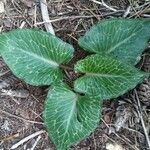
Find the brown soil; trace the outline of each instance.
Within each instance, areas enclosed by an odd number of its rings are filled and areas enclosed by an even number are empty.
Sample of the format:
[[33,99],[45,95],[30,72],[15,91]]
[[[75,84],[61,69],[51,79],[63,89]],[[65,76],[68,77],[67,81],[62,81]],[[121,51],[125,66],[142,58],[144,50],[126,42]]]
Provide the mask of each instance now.
[[[140,109],[142,110],[144,122],[147,129],[147,133],[150,134],[150,79],[145,79],[145,81],[136,88],[125,95],[113,101],[108,101],[104,102],[101,122],[98,128],[89,137],[78,144],[72,147],[72,150],[105,150],[111,144],[115,145],[115,144],[119,145],[126,150],[144,150],[148,149],[148,146],[138,112],[137,103],[139,98],[140,104]],[[1,58],[0,63],[0,72],[7,72],[0,77],[0,150],[8,150],[17,142],[35,132],[40,130],[45,129],[42,123],[42,113],[44,101],[47,91],[47,87],[34,87],[27,84],[14,76],[7,67]],[[107,4],[118,11],[114,12],[96,3],[86,0],[58,0],[52,1],[48,1],[49,15],[52,20],[60,18],[61,19],[52,23],[57,36],[73,45],[76,51],[74,57],[69,64],[71,67],[78,60],[85,57],[88,54],[79,48],[76,40],[82,35],[94,24],[99,20],[106,18],[119,17],[123,17],[127,8],[131,6],[130,14],[127,17],[131,18],[150,17],[150,3],[145,0],[114,0],[106,1]],[[42,21],[39,2],[31,0],[2,0],[5,5],[5,12],[0,13],[0,32],[9,31],[13,29],[21,27],[26,28],[32,28],[36,27],[45,31],[44,24],[37,25]],[[54,150],[54,147],[47,134],[43,133],[34,150]],[[143,55],[138,67],[147,72],[150,72],[150,47],[143,54]],[[31,148],[37,139],[37,137],[31,139],[14,150],[27,150]],[[74,80],[77,76],[71,72],[68,72],[65,81],[72,85],[70,81]],[[8,95],[8,91],[10,91],[17,95],[15,97]],[[121,128],[119,128],[120,122],[124,122]],[[71,17],[66,19],[63,17],[67,17]],[[121,150],[121,148],[117,149]]]

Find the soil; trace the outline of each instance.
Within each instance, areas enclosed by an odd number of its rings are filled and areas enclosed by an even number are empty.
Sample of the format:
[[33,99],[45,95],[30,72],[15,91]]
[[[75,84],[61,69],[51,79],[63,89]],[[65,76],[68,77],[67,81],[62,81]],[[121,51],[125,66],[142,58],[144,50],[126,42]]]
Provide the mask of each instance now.
[[[147,130],[147,134],[150,135],[150,79],[146,79],[133,90],[120,97],[115,100],[105,101],[103,105],[102,118],[98,128],[87,138],[76,145],[72,146],[71,150],[109,150],[113,149],[124,150],[148,150],[147,139],[146,141],[144,129],[141,123],[140,116],[143,116],[144,124]],[[37,131],[45,129],[42,122],[42,114],[44,102],[47,92],[47,87],[35,87],[27,84],[14,76],[1,58],[0,60],[0,70],[3,74],[0,75],[0,150],[9,150],[15,143]],[[94,24],[100,20],[106,18],[123,17],[127,14],[127,10],[130,6],[130,12],[124,17],[131,18],[146,18],[150,17],[150,2],[147,0],[106,0],[107,5],[116,9],[117,11],[115,12],[103,6],[89,0],[47,0],[50,19],[53,20],[53,25],[56,35],[65,41],[73,45],[76,51],[74,58],[70,61],[69,66],[73,67],[73,64],[78,60],[88,55],[89,54],[85,52],[77,45],[77,39],[81,36]],[[0,32],[4,32],[19,28],[37,28],[45,30],[41,15],[39,1],[27,0],[1,0],[0,5],[4,4],[4,12],[0,12]],[[36,145],[35,150],[54,150],[54,146],[46,132],[39,137],[39,140]],[[143,54],[140,62],[137,67],[147,72],[150,72],[150,43],[149,45]],[[14,150],[30,150],[36,142],[37,137],[35,137],[22,144]],[[74,79],[78,76],[72,72],[68,72],[66,77],[64,80],[71,86]],[[140,105],[138,108],[138,101]],[[0,9],[2,9],[1,5]]]

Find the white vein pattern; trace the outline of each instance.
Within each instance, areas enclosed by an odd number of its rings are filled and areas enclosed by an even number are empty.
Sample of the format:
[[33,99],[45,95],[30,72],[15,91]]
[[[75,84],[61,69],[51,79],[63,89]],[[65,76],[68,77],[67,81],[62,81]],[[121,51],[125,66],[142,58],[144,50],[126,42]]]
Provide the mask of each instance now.
[[108,54],[126,63],[136,64],[139,60],[139,57],[147,45],[150,37],[150,19],[107,19],[109,20],[104,20],[99,22],[98,24],[91,28],[91,30],[87,32],[84,36],[79,39],[79,45],[84,48],[84,49],[95,53],[104,55],[108,55]]
[[44,114],[43,113],[45,123],[49,133],[52,140],[56,146],[57,150],[68,150],[71,145],[76,143],[87,136],[95,129],[99,122],[100,112],[100,104],[98,100],[84,96],[78,96],[73,92],[66,86],[66,85],[62,84],[60,85],[56,85],[51,87],[49,91],[45,105]]
[[6,45],[2,47],[3,51],[2,50],[2,55],[6,63],[10,68],[16,76],[24,80],[28,83],[34,85],[49,85],[54,82],[56,82],[62,80],[62,73],[60,69],[59,70],[59,65],[67,62],[72,58],[74,50],[72,46],[66,43],[52,35],[46,32],[33,30],[24,29],[22,30],[15,30],[8,33],[4,34],[6,39],[3,43]]
[[129,90],[133,88],[146,77],[146,74],[137,70],[137,69],[129,65],[125,64],[120,61],[114,59],[114,58],[102,56],[97,54],[89,56],[88,57],[78,62],[75,66],[75,71],[81,73],[85,73],[85,75],[76,80],[74,84],[74,87],[77,92],[84,93],[88,95],[94,95],[100,98],[101,99],[107,99],[117,97],[123,94]]

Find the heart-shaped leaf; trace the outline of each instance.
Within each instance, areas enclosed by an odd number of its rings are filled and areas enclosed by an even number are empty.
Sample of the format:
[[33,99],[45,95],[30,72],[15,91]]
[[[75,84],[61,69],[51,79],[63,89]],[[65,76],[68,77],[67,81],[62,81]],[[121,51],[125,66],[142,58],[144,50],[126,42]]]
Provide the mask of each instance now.
[[65,85],[63,84],[59,84],[61,85],[56,85],[51,87],[48,94],[43,115],[44,117],[44,122],[47,128],[49,135],[54,143],[57,149],[58,150],[65,150],[69,148],[69,146],[78,142],[90,134],[97,126],[99,122],[100,116],[100,109],[101,107],[99,101],[94,98],[90,98],[86,96],[81,96],[76,94],[72,91]]
[[122,63],[122,62],[110,57],[106,57],[98,55],[94,54],[96,55],[89,56],[83,60],[79,61],[75,66],[75,71],[81,73],[82,73],[86,74],[82,77],[76,80],[74,85],[75,91],[83,93],[90,95],[94,95],[100,98],[101,99],[108,99],[116,97],[125,93],[126,91],[131,89],[135,87],[138,83],[142,81],[143,79],[147,74],[139,71],[135,68],[129,65]]
[[23,79],[28,83],[34,85],[50,85],[51,83],[62,79],[62,73],[58,66],[61,64],[67,62],[72,58],[74,50],[72,46],[66,43],[54,36],[45,32],[41,31],[31,30],[26,29],[24,30],[15,30],[5,34],[2,35],[6,37],[1,40],[0,49],[2,56],[6,63],[17,77]]
[[140,56],[142,52],[147,45],[147,43],[150,38],[150,19],[110,19],[108,20],[100,21],[96,26],[92,27],[90,31],[85,34],[85,36],[81,37],[79,40],[79,45],[84,48],[84,49],[89,51],[92,52],[103,55],[109,55],[113,56],[118,59],[127,63],[135,64],[140,60]]

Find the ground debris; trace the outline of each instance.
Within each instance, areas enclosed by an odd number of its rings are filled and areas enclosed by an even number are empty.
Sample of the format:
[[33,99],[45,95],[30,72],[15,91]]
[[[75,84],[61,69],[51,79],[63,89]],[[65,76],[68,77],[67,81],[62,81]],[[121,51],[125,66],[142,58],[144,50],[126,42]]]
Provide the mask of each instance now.
[[128,126],[126,124],[128,120],[132,115],[130,108],[124,108],[123,105],[121,105],[117,108],[116,115],[116,119],[115,123],[116,131],[118,132],[121,128],[122,127]]
[[106,150],[125,150],[122,146],[117,144],[107,143],[106,146]]
[[3,1],[0,1],[0,13],[4,13],[5,12],[4,3]]
[[9,126],[10,125],[8,121],[9,120],[5,120],[2,126],[1,127],[2,130],[9,131],[11,130]]
[[0,90],[2,91],[2,94],[0,95],[4,95],[12,97],[25,98],[27,98],[29,95],[29,91],[25,90],[13,90],[9,89],[9,90],[4,89]]
[[24,5],[30,8],[34,6],[34,1],[32,0],[21,0],[22,3],[24,3]]
[[147,78],[140,86],[138,90],[138,94],[140,101],[148,106],[150,106],[150,83]]
[[[128,13],[127,18],[137,18],[149,16],[149,12],[150,4],[149,0],[104,0],[107,5],[117,10],[117,12],[112,12],[101,5],[94,3],[89,0],[47,0],[47,5],[50,18],[57,36],[71,44],[75,47],[75,57],[70,61],[70,65],[74,64],[78,60],[87,56],[87,53],[81,50],[77,43],[77,39],[85,33],[92,25],[97,23],[98,20],[110,18],[121,17],[124,15],[128,7],[131,6],[130,12]],[[10,78],[8,82],[8,86],[2,83],[4,82],[8,76],[4,73],[0,73],[2,88],[0,89],[0,110],[4,109],[7,111],[0,112],[0,136],[4,137],[4,143],[0,142],[0,150],[6,150],[13,146],[12,143],[14,144],[20,141],[29,135],[44,128],[40,118],[42,113],[44,101],[46,95],[45,88],[39,88],[25,84],[24,82],[19,80],[11,74]],[[124,99],[129,96],[127,94],[121,98],[117,111],[115,106],[110,107],[109,103],[105,104],[104,115],[105,126],[106,130],[100,126],[96,130],[91,136],[84,140],[79,144],[75,146],[72,150],[106,150],[107,147],[110,150],[111,146],[115,150],[119,147],[119,150],[137,150],[134,146],[138,147],[141,150],[146,150],[146,142],[142,127],[132,99],[128,102]],[[34,27],[45,30],[41,15],[39,0],[0,0],[4,5],[4,12],[0,16],[0,31],[3,32],[19,28],[34,28]],[[19,146],[16,150],[26,149],[26,150],[34,148],[34,142],[36,146],[35,150],[54,150],[54,146],[46,134],[42,134],[40,141],[36,144],[36,137],[33,138]],[[142,110],[145,109],[148,113],[143,112],[143,116],[146,126],[147,132],[149,132],[149,128],[150,126],[148,120],[149,107],[147,102],[149,102],[148,93],[148,88],[144,84],[144,89],[138,89],[139,98],[142,104]],[[150,71],[150,54],[148,48],[147,54],[144,53],[144,60],[142,63],[142,69],[148,72]],[[104,136],[108,130],[109,127],[115,127],[117,120],[123,121],[125,123],[119,123],[119,131],[116,133],[116,129],[108,135],[108,139]],[[69,74],[66,74],[65,82],[69,83],[72,87],[72,81],[76,79],[78,75],[69,72]],[[11,131],[7,133],[4,129],[2,131],[1,127],[4,123],[7,117],[9,122]],[[20,95],[14,91],[28,89],[27,94],[23,95],[24,100],[20,99]],[[0,67],[4,71],[8,69],[1,59],[0,63]],[[17,99],[20,105],[18,105],[11,100]],[[3,93],[1,89],[5,89]],[[29,97],[26,96],[30,93]],[[101,2],[102,0],[96,0]],[[121,113],[119,118],[119,112]],[[111,104],[115,102],[114,100]],[[37,141],[39,140],[39,135]],[[149,79],[148,83],[150,83]]]
[[10,86],[10,85],[7,81],[3,80],[5,81],[1,81],[0,84],[0,90],[6,88]]

